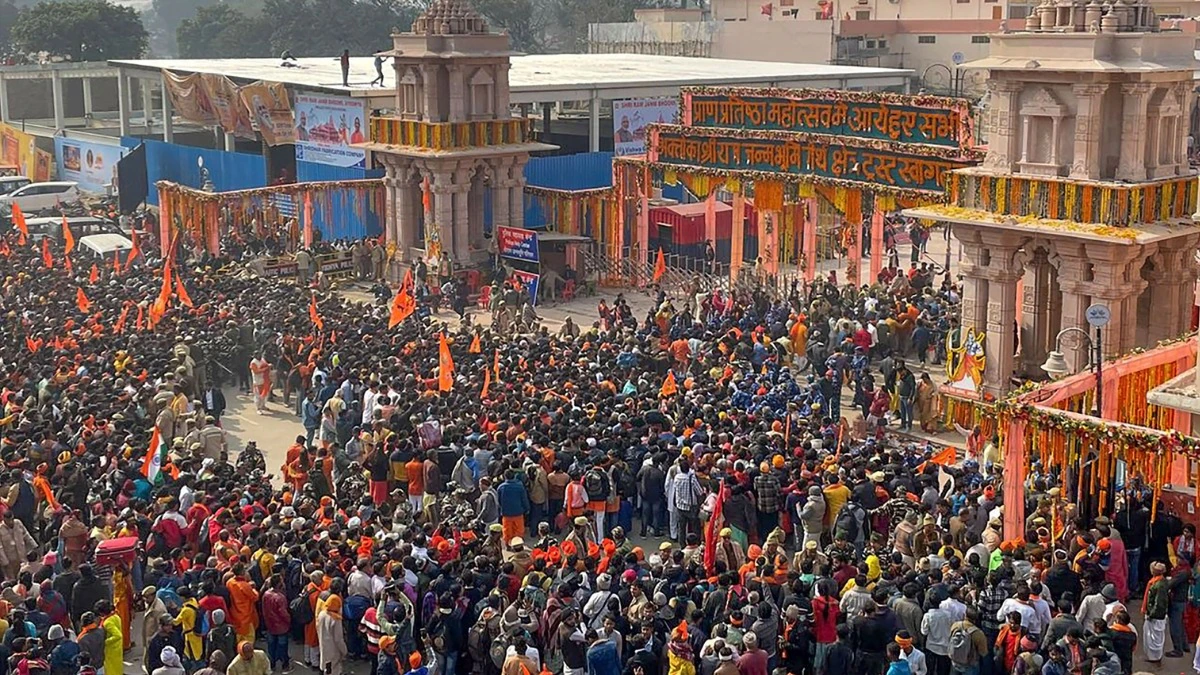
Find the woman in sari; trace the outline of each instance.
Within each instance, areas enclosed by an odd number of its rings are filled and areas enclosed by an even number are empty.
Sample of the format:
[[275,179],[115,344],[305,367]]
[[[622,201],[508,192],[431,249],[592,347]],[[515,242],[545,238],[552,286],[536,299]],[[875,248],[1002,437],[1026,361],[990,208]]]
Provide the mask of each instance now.
[[[134,591],[129,571],[124,564],[117,564],[114,569],[112,578],[113,590],[113,602],[115,606],[115,615],[119,618],[122,641],[122,651],[128,650],[132,645],[132,607]],[[107,624],[109,620],[105,619],[103,623]],[[106,663],[108,659],[106,655]]]
[[916,399],[916,411],[922,430],[929,434],[936,431],[935,427],[937,412],[936,400],[937,389],[928,373],[923,373],[917,388]]

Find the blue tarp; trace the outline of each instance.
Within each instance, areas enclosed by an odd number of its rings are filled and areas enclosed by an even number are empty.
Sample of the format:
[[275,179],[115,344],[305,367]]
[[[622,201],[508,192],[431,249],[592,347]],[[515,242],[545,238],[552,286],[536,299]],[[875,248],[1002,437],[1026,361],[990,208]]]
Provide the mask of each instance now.
[[121,144],[129,149],[145,143],[146,153],[147,175],[149,186],[148,204],[158,205],[155,183],[160,180],[168,180],[196,188],[201,187],[201,169],[197,160],[201,157],[217,192],[264,187],[267,183],[265,158],[260,155],[222,151],[174,144],[154,140],[131,137],[122,137]]
[[[532,157],[526,165],[524,174],[528,185],[563,190],[584,190],[612,186],[612,152],[591,152],[570,155],[539,157]],[[545,227],[547,217],[535,200],[525,198],[525,227],[540,228]]]

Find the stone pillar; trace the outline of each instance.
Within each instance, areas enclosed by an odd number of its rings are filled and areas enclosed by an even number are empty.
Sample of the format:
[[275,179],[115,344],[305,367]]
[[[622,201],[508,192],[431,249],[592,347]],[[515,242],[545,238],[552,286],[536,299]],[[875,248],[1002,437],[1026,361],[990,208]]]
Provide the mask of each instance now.
[[465,80],[465,69],[462,64],[452,63],[447,66],[449,73],[449,117],[447,121],[454,122],[461,122],[468,120],[468,105],[467,86]]
[[425,121],[432,122],[445,122],[445,111],[440,110],[439,97],[439,71],[440,67],[436,64],[422,64],[420,67],[424,97],[424,110],[422,111]]
[[124,72],[119,70],[118,79],[118,100],[119,130],[121,136],[130,136],[130,88],[131,84],[128,77]]
[[1124,105],[1122,117],[1120,156],[1115,178],[1119,180],[1142,181],[1146,179],[1145,148],[1147,133],[1147,109],[1151,84],[1141,82],[1122,85]]
[[600,148],[600,123],[601,101],[598,92],[593,92],[590,98],[589,105],[589,129],[588,133],[589,147],[589,152],[598,152]]
[[147,80],[139,79],[138,82],[142,98],[142,111],[147,132],[151,132],[153,121],[153,112],[152,91]]
[[[510,93],[509,76],[510,64],[507,60],[497,65],[494,84],[495,98],[495,116],[499,119],[509,119],[511,116],[510,105]],[[523,111],[522,116],[526,117],[527,113]]]
[[1195,246],[1190,237],[1160,242],[1159,249],[1154,260],[1155,268],[1149,280],[1149,313],[1147,331],[1147,347],[1160,341],[1175,338],[1188,331],[1194,299],[1195,263],[1191,261],[1195,253]]
[[453,201],[454,205],[453,220],[453,236],[452,257],[459,265],[469,264],[469,229],[470,207],[470,169],[460,169],[454,172],[454,186]]
[[987,279],[986,330],[985,348],[987,356],[983,385],[985,392],[997,396],[1003,395],[1009,390],[1015,366],[1017,282],[1023,273],[1017,258],[1018,249],[1011,235],[985,238],[988,251],[988,265],[985,272]]
[[493,179],[492,219],[493,237],[495,236],[496,228],[510,225],[511,216],[509,202],[511,188],[510,167],[504,160],[500,159],[494,164]]
[[[1061,240],[1053,242],[1054,251],[1049,260],[1056,266],[1058,283],[1061,293],[1061,315],[1060,331],[1073,327],[1088,329],[1085,312],[1091,301],[1088,291],[1088,285],[1085,280],[1090,263],[1081,244],[1075,240]],[[1088,344],[1077,334],[1073,332],[1065,335],[1057,347],[1052,346],[1057,334],[1051,336],[1051,348],[1057,348],[1062,352],[1072,372],[1079,372],[1087,369],[1089,363]]]
[[991,94],[990,116],[991,122],[988,150],[984,163],[987,168],[1010,172],[1015,170],[1015,162],[1017,158],[1017,128],[1020,118],[1017,104],[1020,92],[1023,87],[1022,83],[999,80],[989,80],[987,84]]
[[1107,84],[1089,84],[1074,84],[1072,88],[1078,102],[1076,115],[1073,156],[1069,177],[1073,179],[1100,179],[1100,163],[1101,99],[1108,86]]
[[509,225],[513,227],[524,227],[524,205],[523,201],[524,195],[523,191],[526,184],[526,179],[523,172],[523,167],[515,164],[512,168],[512,177],[510,181],[511,185],[509,197]]
[[1190,117],[1196,98],[1196,94],[1192,86],[1188,83],[1179,85],[1176,90],[1176,96],[1180,102],[1180,114],[1176,127],[1176,155],[1177,175],[1185,175],[1189,169],[1189,161],[1187,151],[1187,140],[1189,135]]
[[1104,358],[1119,356],[1132,348],[1136,332],[1136,298],[1147,283],[1139,277],[1141,265],[1149,251],[1144,251],[1139,247],[1096,242],[1090,242],[1086,244],[1086,252],[1092,262],[1092,278],[1088,286],[1093,303],[1105,304],[1111,312],[1111,319],[1105,330],[1102,351]]
[[978,232],[967,228],[952,224],[953,234],[960,240],[963,257],[959,264],[959,270],[963,277],[962,313],[961,324],[964,328],[971,328],[981,332],[987,329],[988,280],[985,275],[987,266],[984,247],[978,238]]
[[426,222],[426,228],[436,227],[439,238],[441,249],[453,255],[453,223],[454,219],[453,196],[454,187],[450,173],[435,173],[433,181],[432,192],[434,217],[433,222]]
[[10,118],[8,97],[7,80],[0,73],[0,121],[7,123]]
[[1053,348],[1052,341],[1055,336],[1050,334],[1051,290],[1050,277],[1053,269],[1044,250],[1038,248],[1033,253],[1026,265],[1023,288],[1020,341],[1023,371],[1027,377],[1038,378],[1043,374],[1041,367],[1047,356],[1048,350]]

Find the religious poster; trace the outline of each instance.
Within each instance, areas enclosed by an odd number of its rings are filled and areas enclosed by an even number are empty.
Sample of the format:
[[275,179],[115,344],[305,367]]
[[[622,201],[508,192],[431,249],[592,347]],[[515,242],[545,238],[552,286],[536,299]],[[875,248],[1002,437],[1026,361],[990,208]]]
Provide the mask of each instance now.
[[260,81],[240,87],[240,97],[249,115],[252,127],[258,131],[266,143],[271,146],[293,143],[297,140],[291,105],[286,87],[279,83],[265,83]]
[[0,124],[0,163],[10,166],[16,166],[20,174],[28,177],[35,182],[42,182],[50,180],[51,167],[54,159],[50,153],[37,148],[35,137],[7,124]]
[[59,180],[77,181],[81,190],[98,193],[107,192],[109,185],[116,187],[118,183],[117,174],[118,162],[129,150],[120,146],[95,143],[60,137],[55,137],[56,164]]
[[202,81],[218,123],[224,131],[234,134],[239,137],[253,139],[255,136],[246,107],[242,102],[238,88],[230,79],[222,75],[214,74],[201,74]]
[[204,126],[218,125],[218,117],[209,98],[207,88],[200,74],[195,73],[185,76],[180,76],[164,69],[162,74],[166,91],[169,96],[174,114],[187,121]]
[[947,358],[945,366],[949,387],[974,393],[981,391],[986,363],[984,344],[986,334],[970,328],[962,327],[946,335]]

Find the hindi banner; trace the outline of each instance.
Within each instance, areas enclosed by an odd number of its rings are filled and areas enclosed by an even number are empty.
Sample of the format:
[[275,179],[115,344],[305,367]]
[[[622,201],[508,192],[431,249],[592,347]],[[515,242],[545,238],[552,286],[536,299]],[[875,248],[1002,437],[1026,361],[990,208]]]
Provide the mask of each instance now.
[[217,122],[225,132],[234,134],[239,137],[252,139],[256,138],[246,107],[242,102],[238,87],[226,76],[215,74],[201,74],[200,77]]
[[921,144],[968,150],[972,143],[969,132],[969,107],[965,100],[940,97],[826,90],[797,90],[726,88],[701,88],[689,91],[691,127],[726,128],[815,133],[905,144]]
[[679,105],[676,98],[652,98],[641,99],[613,100],[612,107],[614,152],[615,156],[625,156],[645,153],[647,140],[646,135],[647,125],[657,123],[674,123],[678,115]]
[[805,176],[824,178],[873,189],[919,191],[941,196],[945,192],[947,171],[968,166],[968,162],[942,158],[937,156],[870,147],[861,147],[809,138],[786,138],[787,134],[754,136],[734,130],[706,131],[671,125],[658,128],[657,161],[662,164],[706,170],[752,172],[766,175],[750,177],[784,180]]
[[516,260],[536,263],[540,261],[538,237],[536,231],[522,228],[499,226],[496,233],[499,256]]

